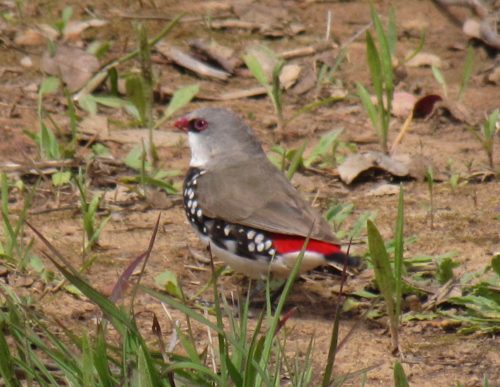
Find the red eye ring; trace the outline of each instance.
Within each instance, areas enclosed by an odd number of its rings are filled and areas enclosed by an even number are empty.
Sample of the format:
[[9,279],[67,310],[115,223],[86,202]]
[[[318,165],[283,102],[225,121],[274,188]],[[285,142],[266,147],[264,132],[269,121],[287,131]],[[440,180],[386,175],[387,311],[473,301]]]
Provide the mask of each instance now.
[[208,123],[206,120],[202,119],[194,119],[192,123],[192,127],[194,131],[199,132],[203,131],[204,130],[208,127]]

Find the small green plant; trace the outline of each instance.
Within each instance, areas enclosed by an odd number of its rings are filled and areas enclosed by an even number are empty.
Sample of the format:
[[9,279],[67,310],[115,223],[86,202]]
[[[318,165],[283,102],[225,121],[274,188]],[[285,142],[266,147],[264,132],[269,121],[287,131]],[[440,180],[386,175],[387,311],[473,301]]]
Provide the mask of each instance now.
[[97,220],[97,212],[103,198],[102,194],[94,195],[90,201],[88,199],[88,192],[84,176],[81,170],[80,170],[78,175],[73,179],[80,193],[80,199],[81,211],[83,218],[83,228],[85,235],[85,241],[83,251],[84,255],[90,250],[98,245],[99,239],[102,232],[107,223],[110,219],[111,215],[106,216],[99,224]]
[[319,95],[322,87],[326,84],[331,84],[335,82],[334,75],[335,73],[345,60],[346,58],[346,49],[342,48],[335,59],[335,63],[331,66],[327,65],[327,64],[323,62],[319,70],[316,82],[316,95]]
[[366,31],[366,46],[368,63],[372,84],[374,89],[377,102],[375,105],[372,101],[370,95],[365,87],[357,82],[357,90],[363,106],[366,111],[379,139],[379,143],[383,152],[388,154],[388,133],[392,108],[392,104],[394,89],[394,80],[392,64],[392,59],[395,53],[396,39],[396,26],[394,9],[391,8],[387,30],[384,29],[380,20],[372,4],[371,9],[371,16],[375,31],[378,49],[370,32]]
[[276,145],[271,148],[271,152],[268,157],[272,163],[286,175],[290,181],[299,168],[303,167],[304,161],[303,155],[308,142],[306,141],[298,148],[294,148],[288,150],[280,146]]
[[341,163],[345,156],[340,154],[339,150],[348,151],[355,151],[357,147],[353,144],[344,142],[339,139],[344,129],[338,129],[327,133],[321,137],[318,143],[304,159],[304,167],[307,168],[317,165],[321,168],[328,167],[334,167]]
[[143,188],[143,194],[145,191],[145,186],[153,186],[162,189],[168,194],[176,194],[179,190],[168,180],[173,177],[181,175],[181,172],[176,170],[171,171],[167,171],[155,168],[146,160],[146,153],[143,147],[137,146],[130,151],[124,159],[125,165],[139,172],[138,176],[126,178],[126,182],[132,183],[141,184]]
[[353,214],[354,206],[351,204],[333,203],[325,213],[325,218],[333,227],[334,232],[337,238],[341,240],[354,240],[360,237],[362,233],[366,228],[367,219],[373,221],[376,217],[376,212],[369,211],[365,211],[360,214],[349,228],[342,227],[347,218]]
[[469,129],[473,135],[477,138],[481,145],[487,156],[489,166],[494,172],[494,145],[496,133],[500,132],[500,109],[495,109],[487,118],[485,122],[480,126],[480,130],[478,131],[472,128]]
[[375,274],[375,281],[385,301],[386,311],[389,318],[389,326],[392,340],[391,348],[393,352],[399,352],[399,323],[401,312],[401,304],[403,284],[403,274],[404,270],[403,259],[403,235],[404,213],[404,198],[403,189],[401,186],[399,195],[398,210],[395,232],[395,247],[393,269],[383,240],[378,230],[372,221],[367,220],[368,243],[369,251]]
[[276,56],[271,50],[266,49],[266,53],[275,59],[276,63],[273,69],[271,80],[268,79],[262,66],[257,58],[253,55],[249,54],[244,56],[244,60],[246,65],[252,74],[256,79],[266,90],[266,92],[271,100],[276,115],[278,132],[281,132],[284,128],[284,122],[282,98],[282,94],[279,76],[285,63],[282,59],[276,59]]
[[73,15],[73,8],[70,6],[66,6],[63,10],[61,14],[61,18],[53,24],[54,28],[58,31],[60,35],[62,35],[71,18]]

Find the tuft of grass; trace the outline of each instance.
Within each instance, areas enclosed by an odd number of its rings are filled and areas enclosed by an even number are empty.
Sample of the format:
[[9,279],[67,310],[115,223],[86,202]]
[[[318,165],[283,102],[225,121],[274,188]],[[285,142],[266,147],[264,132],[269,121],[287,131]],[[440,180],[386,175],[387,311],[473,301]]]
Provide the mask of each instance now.
[[85,240],[83,248],[83,255],[98,245],[99,239],[102,232],[107,223],[110,219],[111,215],[106,216],[100,223],[97,220],[97,212],[103,198],[102,194],[94,195],[90,201],[88,199],[88,192],[84,176],[81,170],[80,170],[78,175],[73,179],[77,187],[80,194],[80,204],[83,221],[83,228],[85,235]]
[[[177,322],[172,322],[174,329],[169,344],[164,340],[158,316],[152,316],[152,333],[157,345],[152,347],[148,338],[139,330],[134,311],[134,295],[128,310],[116,303],[123,297],[125,288],[137,266],[142,264],[141,276],[153,248],[159,225],[158,217],[147,251],[132,260],[116,282],[111,297],[107,298],[95,290],[70,263],[39,231],[27,223],[50,251],[46,256],[67,280],[87,298],[100,308],[103,318],[97,320],[95,334],[91,335],[86,331],[76,333],[57,320],[51,321],[30,305],[28,299],[21,299],[6,286],[0,284],[0,290],[5,301],[0,313],[0,376],[8,386],[65,384],[88,386],[140,385],[153,386],[193,385],[200,386],[268,386],[282,384],[282,370],[288,370],[292,387],[312,385],[314,341],[312,336],[305,355],[290,355],[285,326],[295,309],[285,311],[285,303],[299,270],[303,252],[297,261],[274,308],[272,304],[268,280],[266,287],[266,304],[255,322],[255,328],[250,329],[250,288],[245,298],[240,298],[236,308],[220,293],[217,282],[221,270],[216,271],[212,265],[212,286],[214,303],[210,307],[205,304],[194,304],[195,298],[187,299],[183,294],[181,282],[175,279],[175,286],[179,290],[175,296],[159,292],[136,283],[132,290],[133,294],[140,290],[150,295],[163,304],[165,309],[176,309],[185,315],[186,330]],[[339,343],[331,347],[325,380],[338,386],[355,376],[366,374],[372,367],[332,378],[333,363],[332,358],[345,340],[339,342],[338,335],[339,314],[342,302],[338,302],[331,343]],[[193,331],[194,321],[206,329],[209,344],[201,349]],[[57,325],[61,334],[55,336],[50,325]],[[207,313],[215,314],[215,321],[209,317]],[[176,345],[180,346],[179,351],[173,352]],[[211,339],[214,333],[218,340]]]
[[361,84],[357,83],[358,96],[360,97],[363,106],[368,115],[373,127],[376,131],[381,149],[384,153],[388,153],[388,133],[392,108],[392,104],[394,89],[394,78],[392,64],[392,59],[395,52],[395,48],[397,35],[394,10],[391,9],[388,25],[385,30],[377,13],[371,4],[371,16],[375,31],[376,43],[370,31],[366,31],[366,47],[368,64],[372,83],[377,101],[375,105],[371,100],[370,95],[365,87]]

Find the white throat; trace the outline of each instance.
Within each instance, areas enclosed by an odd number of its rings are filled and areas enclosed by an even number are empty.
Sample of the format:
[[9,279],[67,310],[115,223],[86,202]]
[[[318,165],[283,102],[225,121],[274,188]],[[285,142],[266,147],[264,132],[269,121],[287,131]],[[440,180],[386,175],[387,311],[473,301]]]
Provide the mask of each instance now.
[[191,151],[191,156],[190,167],[204,167],[209,161],[211,157],[210,149],[207,147],[199,137],[198,135],[192,133],[188,133],[188,140]]

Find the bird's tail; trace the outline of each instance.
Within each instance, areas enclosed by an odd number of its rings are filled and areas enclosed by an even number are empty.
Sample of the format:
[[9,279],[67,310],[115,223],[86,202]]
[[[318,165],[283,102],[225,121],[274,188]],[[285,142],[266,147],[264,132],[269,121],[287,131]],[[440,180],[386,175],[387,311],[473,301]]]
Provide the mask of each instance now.
[[344,266],[347,266],[347,271],[353,274],[358,272],[362,270],[364,266],[364,262],[361,257],[349,255],[343,252],[336,252],[324,257],[330,265],[341,271],[343,270]]

